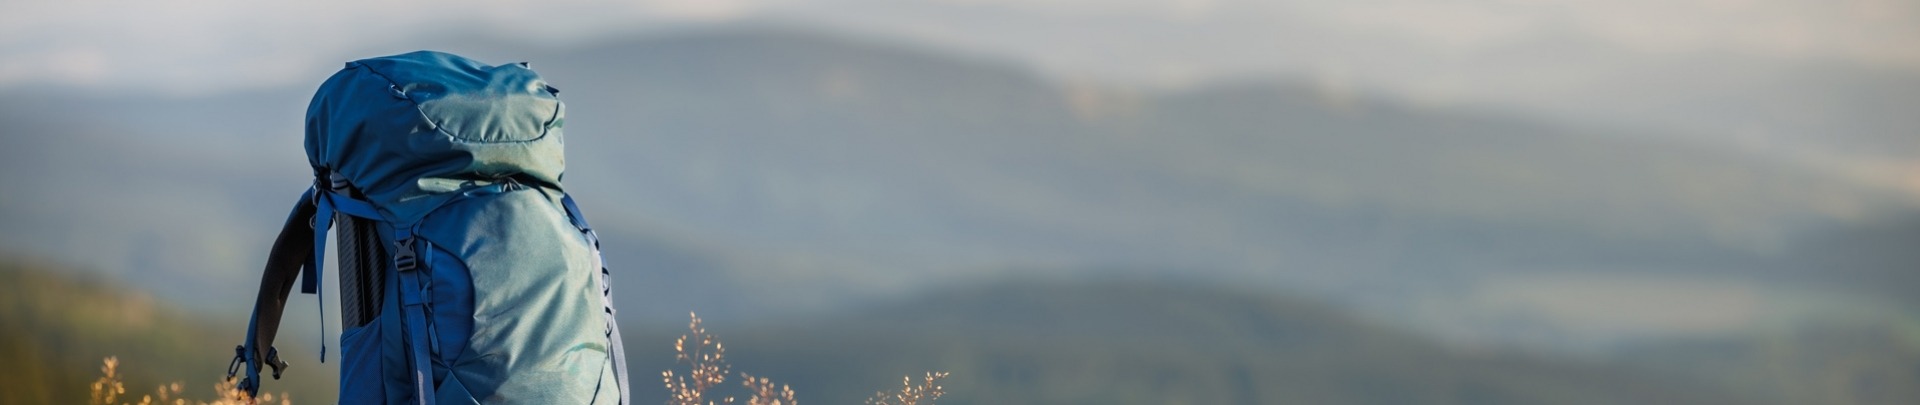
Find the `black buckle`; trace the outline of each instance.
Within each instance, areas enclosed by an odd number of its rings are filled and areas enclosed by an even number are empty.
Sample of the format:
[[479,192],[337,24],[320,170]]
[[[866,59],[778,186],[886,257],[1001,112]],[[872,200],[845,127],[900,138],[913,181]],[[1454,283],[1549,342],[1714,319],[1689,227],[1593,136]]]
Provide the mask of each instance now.
[[246,349],[244,345],[237,345],[235,349],[236,355],[230,362],[227,374],[227,377],[230,379],[236,376],[240,369],[246,365],[247,353]]
[[398,271],[406,272],[417,268],[417,260],[414,248],[414,239],[410,237],[396,242],[396,250],[394,253],[394,262]]
[[[227,375],[227,379],[233,379],[243,368],[251,366],[248,361],[250,354],[245,345],[237,345],[235,349],[237,355],[230,362]],[[290,365],[279,358],[277,348],[270,347],[263,362],[272,371],[271,376],[276,380],[280,379],[283,373]],[[236,389],[252,394],[257,393],[259,382],[254,381],[250,378],[241,378],[236,384]]]
[[270,347],[267,353],[266,358],[263,363],[272,369],[272,377],[277,380],[280,379],[284,370],[290,366],[279,358],[277,348]]

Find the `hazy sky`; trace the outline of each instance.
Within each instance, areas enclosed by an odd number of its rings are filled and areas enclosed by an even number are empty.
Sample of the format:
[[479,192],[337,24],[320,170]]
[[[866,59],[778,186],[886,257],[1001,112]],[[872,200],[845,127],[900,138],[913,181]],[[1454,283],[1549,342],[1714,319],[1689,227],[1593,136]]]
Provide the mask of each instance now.
[[[1451,54],[1470,54],[1543,38],[1556,38],[1643,54],[1706,53],[1920,69],[1920,2],[1893,0],[1359,0],[1338,1],[1158,0],[909,0],[845,1],[654,0],[621,2],[411,1],[258,2],[234,0],[196,1],[67,1],[11,0],[0,5],[0,85],[45,82],[88,85],[126,85],[177,90],[239,85],[273,85],[309,82],[315,72],[331,71],[340,54],[385,41],[410,39],[452,29],[535,36],[555,40],[580,39],[674,23],[769,18],[824,21],[857,30],[877,28],[1012,56],[1060,70],[1116,71],[1156,80],[1198,80],[1260,68],[1260,59],[1303,53],[1305,47],[1348,48],[1367,53],[1382,47],[1404,54],[1406,64]],[[1000,29],[1012,29],[1048,49],[1032,49],[992,39]],[[1141,34],[1165,34],[1162,30],[1176,31],[1150,41],[1138,41]],[[1035,22],[1051,25],[1050,32],[1033,32]]]
[[1155,88],[1182,88],[1236,80],[1282,80],[1312,85],[1324,91],[1356,91],[1418,104],[1482,106],[1554,120],[1655,129],[1767,154],[1807,157],[1844,156],[1845,166],[1868,160],[1876,175],[1920,185],[1920,118],[1910,112],[1920,109],[1920,1],[1900,0],[849,0],[442,1],[329,1],[325,2],[14,0],[0,2],[0,89],[45,85],[182,94],[213,94],[236,89],[314,85],[346,60],[436,46],[463,34],[508,37],[556,46],[712,23],[734,22],[795,24],[1013,61],[1054,77]]

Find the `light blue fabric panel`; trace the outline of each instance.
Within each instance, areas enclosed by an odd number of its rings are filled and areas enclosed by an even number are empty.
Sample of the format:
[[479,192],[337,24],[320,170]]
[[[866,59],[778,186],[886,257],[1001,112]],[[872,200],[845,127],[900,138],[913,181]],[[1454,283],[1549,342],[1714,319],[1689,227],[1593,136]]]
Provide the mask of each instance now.
[[[434,212],[421,223],[417,236],[465,261],[472,283],[471,331],[464,351],[451,361],[450,379],[458,379],[480,403],[594,403],[610,353],[591,250],[578,230],[571,225],[558,203],[536,188],[520,188],[495,194],[479,194],[456,200]],[[436,302],[436,322],[443,318]],[[442,338],[450,331],[441,329]]]

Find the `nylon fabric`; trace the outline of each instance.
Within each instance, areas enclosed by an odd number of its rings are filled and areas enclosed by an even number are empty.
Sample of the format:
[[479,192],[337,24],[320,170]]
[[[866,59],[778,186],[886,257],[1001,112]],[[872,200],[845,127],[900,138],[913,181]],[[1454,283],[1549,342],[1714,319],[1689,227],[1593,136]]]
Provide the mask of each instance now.
[[310,223],[314,234],[312,257],[307,263],[303,272],[302,293],[315,295],[320,318],[319,361],[324,364],[326,357],[326,338],[324,293],[320,281],[323,276],[328,232],[334,223],[333,215],[340,213],[376,220],[380,218],[377,211],[371,204],[327,190],[319,189],[317,185],[306,193],[314,199],[316,209]]
[[342,331],[342,403],[487,404],[627,403],[626,369],[610,300],[610,274],[600,259],[595,236],[562,188],[564,106],[543,79],[523,65],[491,66],[449,54],[425,51],[350,62],[320,86],[308,108],[305,149],[317,179],[276,242],[242,352],[250,380],[257,384],[259,364],[296,275],[306,279],[301,289],[320,296],[327,236],[336,215],[366,219],[372,236],[361,239],[381,248],[388,261],[379,264],[378,297],[365,300],[371,318]]
[[592,249],[594,267],[598,269],[598,278],[607,330],[606,334],[611,345],[611,355],[613,378],[618,384],[620,404],[630,404],[630,398],[624,349],[611,298],[611,272],[605,263],[600,250],[598,238],[576,203],[570,195],[562,195],[561,203],[571,222],[582,235]]
[[375,404],[385,402],[384,380],[381,376],[381,324],[376,322],[344,330],[341,336],[341,359],[339,403],[346,404]]
[[320,331],[319,344],[319,361],[324,364],[326,356],[326,339],[324,294],[319,281],[323,275],[328,233],[333,223],[334,208],[325,192],[316,190],[315,195],[320,197],[316,203],[317,207],[315,214],[310,223],[314,232],[313,241],[313,257],[307,267],[303,293],[313,294],[316,298]]
[[420,225],[416,236],[463,260],[473,281],[472,328],[466,349],[452,360],[450,379],[459,379],[466,390],[483,403],[594,403],[597,385],[612,353],[606,334],[591,248],[580,238],[559,203],[530,188],[493,187],[480,189],[432,213]]
[[431,351],[437,379],[443,378],[446,371],[467,347],[474,321],[474,288],[469,269],[455,255],[447,253],[436,245],[430,244],[424,249],[426,268],[431,274],[428,290],[428,298],[433,311],[428,320],[434,330]]
[[361,218],[379,221],[384,219],[376,208],[370,203],[331,191],[320,191],[322,196],[334,211]]
[[561,127],[565,112],[545,81],[532,71],[517,64],[491,66],[450,54],[423,51],[353,62],[324,82],[308,108],[306,147],[310,166],[344,175],[391,223],[415,223],[434,207],[450,199],[472,182],[517,176],[557,188],[565,165]]
[[270,251],[262,276],[253,311],[249,319],[249,325],[239,354],[245,374],[239,388],[255,394],[261,382],[259,372],[272,350],[287,300],[301,271],[301,266],[311,261],[313,256],[308,250],[311,246],[303,238],[311,235],[303,226],[317,210],[312,199],[312,189],[300,197],[286,219]]

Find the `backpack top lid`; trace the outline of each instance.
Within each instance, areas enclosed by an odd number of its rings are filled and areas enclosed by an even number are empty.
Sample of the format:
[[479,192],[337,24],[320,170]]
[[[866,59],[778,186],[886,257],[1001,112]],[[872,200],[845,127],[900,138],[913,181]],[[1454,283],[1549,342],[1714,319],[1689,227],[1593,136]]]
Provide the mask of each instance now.
[[491,66],[452,54],[428,50],[351,62],[321,85],[308,107],[305,136],[307,155],[323,188],[330,173],[342,176],[392,223],[412,223],[466,187],[499,181],[511,177],[558,189],[564,168],[562,125],[564,109],[553,88],[523,63]]

